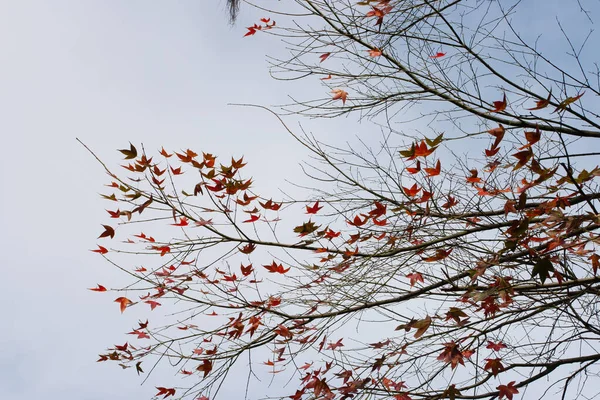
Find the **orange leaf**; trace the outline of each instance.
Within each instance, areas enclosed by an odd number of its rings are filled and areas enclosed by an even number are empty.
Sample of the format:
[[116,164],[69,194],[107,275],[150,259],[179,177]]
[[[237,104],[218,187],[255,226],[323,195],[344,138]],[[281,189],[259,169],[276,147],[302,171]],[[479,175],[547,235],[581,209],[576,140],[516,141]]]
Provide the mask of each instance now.
[[370,58],[371,57],[378,57],[382,55],[382,51],[380,49],[376,48],[368,50]]
[[341,89],[333,89],[332,91],[333,95],[332,100],[336,100],[341,99],[343,103],[344,104],[345,104],[347,97],[348,93],[345,91]]
[[530,150],[532,149],[528,149],[524,151],[521,151],[512,155],[514,157],[518,159],[518,163],[515,166],[513,170],[517,170],[522,167],[532,158],[533,154],[534,153]]
[[418,188],[416,182],[411,188],[403,187],[403,190],[408,197],[412,197],[416,196],[421,189],[422,188]]
[[500,124],[499,123],[499,127],[488,130],[488,133],[495,137],[495,141],[491,147],[491,149],[496,149],[494,148],[498,147],[504,136],[505,132],[505,128]]
[[416,167],[407,167],[406,170],[408,172],[411,174],[413,174],[418,173],[421,169],[420,161],[418,159],[417,162]]
[[441,170],[441,164],[440,160],[438,160],[435,168],[424,168],[424,170],[430,178],[431,177],[436,176],[440,174]]
[[561,111],[565,110],[568,106],[576,101],[582,97],[585,93],[586,92],[582,92],[582,93],[574,97],[569,97],[561,102],[555,110],[554,112]]
[[133,304],[132,301],[125,297],[120,297],[114,300],[114,302],[116,302],[120,304],[120,309],[122,314],[124,312],[128,305]]
[[548,106],[550,102],[551,94],[551,90],[548,95],[547,99],[544,99],[536,101],[536,106],[532,108],[526,109],[529,110],[537,110],[542,109]]

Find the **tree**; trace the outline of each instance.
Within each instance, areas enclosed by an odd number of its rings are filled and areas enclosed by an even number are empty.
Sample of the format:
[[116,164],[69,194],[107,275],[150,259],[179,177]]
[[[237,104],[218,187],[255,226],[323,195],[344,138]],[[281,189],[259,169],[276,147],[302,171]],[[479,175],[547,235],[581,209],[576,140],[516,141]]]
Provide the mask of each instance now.
[[[109,249],[101,244],[95,250],[132,278],[116,300],[122,313],[130,307],[170,310],[161,322],[143,321],[129,333],[136,344],[111,347],[98,361],[112,360],[143,372],[141,362],[170,360],[180,374],[196,376],[186,387],[158,387],[157,396],[213,398],[234,364],[249,364],[255,377],[271,372],[290,384],[277,394],[292,399],[333,398],[458,399],[514,398],[532,384],[542,398],[551,392],[568,399],[596,392],[583,382],[598,375],[600,326],[598,305],[600,255],[597,168],[594,162],[600,130],[594,99],[600,92],[593,50],[577,44],[558,19],[556,32],[562,34],[571,58],[551,58],[516,23],[522,3],[415,0],[347,2],[299,0],[293,13],[289,2],[281,6],[296,23],[274,25],[273,15],[248,28],[247,37],[262,31],[284,37],[293,54],[286,60],[271,59],[275,78],[320,80],[330,93],[329,98],[295,102],[286,109],[296,113],[330,118],[357,112],[386,131],[380,147],[346,148],[328,146],[312,136],[292,134],[315,155],[306,172],[317,182],[305,199],[273,199],[267,194],[254,192],[252,179],[244,175],[244,159],[218,160],[215,155],[192,151],[145,153],[132,145],[124,150],[126,177],[106,166],[114,192],[102,195],[117,205],[107,212],[120,224],[103,225],[102,242],[117,235],[129,243]],[[578,30],[593,22],[593,12],[580,2]],[[396,132],[396,122],[409,120],[419,129]],[[123,261],[128,254],[137,261],[147,254],[143,268]],[[200,178],[190,181],[184,171],[200,171]],[[101,284],[92,291],[107,291]]]

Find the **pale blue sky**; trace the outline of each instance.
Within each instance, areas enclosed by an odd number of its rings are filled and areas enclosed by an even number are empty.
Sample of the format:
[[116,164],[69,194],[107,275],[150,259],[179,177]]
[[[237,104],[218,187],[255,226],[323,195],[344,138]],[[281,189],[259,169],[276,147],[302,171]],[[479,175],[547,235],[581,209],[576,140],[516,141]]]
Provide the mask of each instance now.
[[[260,35],[242,39],[246,27],[264,15],[246,7],[242,12],[237,26],[229,27],[223,1],[175,1],[19,0],[0,3],[0,130],[2,137],[0,216],[0,263],[4,285],[0,293],[3,323],[0,332],[0,393],[9,400],[52,399],[146,399],[157,393],[153,386],[161,384],[160,371],[142,387],[135,371],[122,371],[113,364],[96,364],[97,355],[112,344],[123,344],[127,339],[123,334],[135,326],[139,315],[129,312],[121,316],[111,301],[86,289],[100,283],[123,283],[121,274],[90,251],[105,219],[104,205],[97,194],[107,180],[101,168],[75,140],[78,136],[112,166],[122,161],[115,149],[143,142],[148,149],[189,147],[227,157],[246,155],[248,173],[256,177],[258,187],[275,195],[286,179],[302,180],[298,163],[307,155],[266,111],[226,106],[230,103],[279,104],[289,102],[288,93],[309,95],[319,89],[319,83],[280,84],[270,79],[264,55],[284,50],[277,38]],[[320,139],[340,144],[363,128],[343,119],[318,123]],[[369,127],[371,133],[380,131]]]

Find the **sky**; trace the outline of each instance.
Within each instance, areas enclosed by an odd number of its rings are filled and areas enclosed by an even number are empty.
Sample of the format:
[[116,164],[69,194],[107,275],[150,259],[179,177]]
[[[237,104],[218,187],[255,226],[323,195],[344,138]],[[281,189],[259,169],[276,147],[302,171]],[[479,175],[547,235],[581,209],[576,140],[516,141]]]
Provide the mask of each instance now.
[[[149,398],[156,392],[153,378],[143,387],[133,371],[122,371],[114,365],[96,363],[97,355],[107,347],[125,341],[124,334],[137,324],[135,315],[119,315],[113,303],[87,290],[100,282],[117,282],[120,274],[91,252],[106,216],[99,194],[107,178],[101,167],[75,139],[81,139],[109,165],[121,163],[121,155],[114,150],[127,147],[129,141],[151,148],[192,149],[225,156],[246,157],[249,173],[257,177],[259,187],[275,195],[286,179],[303,180],[299,163],[307,154],[268,112],[228,104],[235,103],[271,105],[289,102],[288,93],[306,93],[314,88],[303,83],[281,85],[270,78],[264,54],[276,52],[277,39],[263,35],[244,39],[245,28],[264,16],[255,10],[243,8],[238,25],[229,26],[224,0],[152,2],[139,0],[125,1],[61,0],[45,1],[22,0],[0,2],[0,127],[2,134],[0,217],[0,265],[3,270],[3,287],[0,293],[3,323],[0,332],[0,385],[2,396],[13,400],[48,399],[115,399]],[[321,139],[339,143],[363,128],[344,119],[319,123]]]
[[265,36],[242,39],[246,28],[262,16],[250,9],[243,9],[238,26],[229,26],[224,1],[187,1],[165,2],[131,1],[17,1],[0,3],[0,100],[2,141],[0,214],[1,218],[0,255],[4,284],[0,294],[3,322],[0,332],[0,385],[3,397],[15,400],[46,399],[117,399],[149,398],[156,393],[152,379],[144,386],[132,370],[122,371],[114,365],[96,363],[97,355],[113,344],[127,340],[123,334],[137,324],[135,316],[120,315],[112,302],[87,290],[98,282],[119,282],[119,274],[91,251],[106,219],[105,204],[98,195],[108,178],[90,154],[76,141],[78,137],[110,165],[116,166],[122,159],[115,149],[128,147],[128,142],[143,143],[148,148],[193,149],[229,157],[246,155],[249,172],[270,171],[261,184],[277,193],[276,188],[286,179],[301,173],[298,165],[303,153],[270,114],[262,110],[234,107],[228,103],[276,104],[288,101],[286,93],[270,80],[264,54],[273,41]]

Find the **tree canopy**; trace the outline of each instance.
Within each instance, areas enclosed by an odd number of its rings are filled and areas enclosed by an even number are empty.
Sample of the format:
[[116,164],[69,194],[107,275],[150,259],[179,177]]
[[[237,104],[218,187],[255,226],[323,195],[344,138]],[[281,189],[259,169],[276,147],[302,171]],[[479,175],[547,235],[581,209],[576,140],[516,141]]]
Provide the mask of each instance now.
[[[145,373],[153,363],[170,363],[187,381],[157,387],[156,397],[216,399],[223,382],[276,382],[272,397],[299,399],[517,399],[533,386],[526,398],[589,398],[599,392],[585,381],[598,378],[600,327],[599,314],[600,267],[598,198],[600,119],[597,110],[600,76],[591,28],[599,9],[590,2],[536,11],[546,19],[534,33],[525,30],[540,2],[403,0],[354,1],[292,0],[277,3],[278,10],[259,2],[266,16],[247,28],[239,40],[260,40],[260,35],[279,36],[290,52],[287,58],[269,58],[275,79],[320,82],[324,95],[294,101],[271,114],[313,156],[304,169],[316,184],[300,199],[255,192],[253,182],[267,177],[245,175],[246,159],[211,154],[209,149],[144,151],[138,144],[120,150],[127,163],[115,169],[102,163],[110,178],[110,191],[102,195],[111,205],[95,251],[130,278],[114,300],[122,313],[132,307],[145,309],[149,317],[128,333],[128,343],[111,347],[99,357]],[[363,147],[343,147],[294,130],[285,121],[293,117],[358,117],[383,133],[379,142],[365,141]],[[239,364],[251,371],[243,378],[227,374]],[[561,13],[568,11],[577,22],[565,26]],[[247,393],[249,399],[267,396],[263,389]],[[229,0],[232,19],[240,4]],[[99,284],[93,291],[106,292],[106,287]]]

